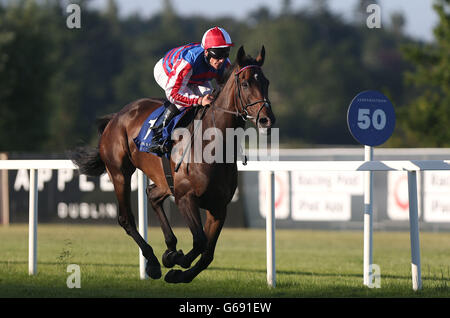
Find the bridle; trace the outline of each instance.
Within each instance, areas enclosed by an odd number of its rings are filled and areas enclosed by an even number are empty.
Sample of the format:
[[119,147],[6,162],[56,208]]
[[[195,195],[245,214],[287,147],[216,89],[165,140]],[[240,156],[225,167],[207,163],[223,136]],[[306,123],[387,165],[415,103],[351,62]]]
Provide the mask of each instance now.
[[236,111],[235,112],[224,109],[219,107],[219,109],[224,112],[233,114],[238,117],[240,117],[245,121],[248,119],[256,118],[248,114],[248,108],[257,104],[262,103],[262,104],[257,113],[256,120],[256,124],[258,124],[260,114],[262,110],[266,107],[271,110],[271,103],[265,95],[262,100],[258,100],[254,102],[249,103],[245,103],[242,96],[241,91],[241,85],[239,78],[239,74],[245,70],[251,68],[256,68],[260,69],[260,65],[248,65],[243,67],[239,70],[235,72],[234,77],[235,75],[235,82],[237,91],[234,95]]
[[[235,74],[235,79],[237,90],[237,94],[235,94],[239,100],[242,112],[241,112],[237,109],[244,121],[245,121],[249,118],[254,118],[248,114],[247,108],[257,104],[262,103],[262,104],[257,113],[256,120],[256,125],[258,122],[261,110],[265,107],[266,107],[271,110],[271,106],[270,102],[266,96],[264,96],[262,100],[260,100],[250,103],[244,104],[244,102],[241,93],[241,87],[239,79],[239,74],[245,70],[251,68],[256,68],[260,69],[260,65],[248,65],[244,67],[243,67],[238,71]],[[237,103],[234,104],[237,105]]]

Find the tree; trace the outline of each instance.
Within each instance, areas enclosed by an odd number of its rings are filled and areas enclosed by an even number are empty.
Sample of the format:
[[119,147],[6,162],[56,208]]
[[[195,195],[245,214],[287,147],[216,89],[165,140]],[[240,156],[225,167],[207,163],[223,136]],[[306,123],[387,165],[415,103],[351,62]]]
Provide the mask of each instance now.
[[404,56],[415,65],[415,70],[406,74],[406,82],[411,85],[419,92],[409,105],[400,109],[398,116],[399,136],[392,141],[396,145],[401,144],[412,147],[450,147],[450,36],[450,0],[442,0],[433,6],[440,19],[438,25],[434,28],[435,43],[424,45],[410,45],[403,48]]
[[355,23],[360,27],[366,27],[366,21],[369,13],[367,11],[367,7],[372,4],[378,4],[378,0],[358,0],[354,8],[355,19]]
[[288,14],[292,13],[292,0],[283,0],[282,2],[281,15],[290,15]]
[[[114,81],[123,68],[123,48],[120,36],[120,25],[116,18],[114,6],[116,2],[110,1],[106,11],[102,13],[87,9],[85,2],[79,2],[82,9],[82,25],[81,29],[60,28],[58,42],[59,55],[58,68],[51,88],[52,100],[55,108],[50,119],[50,136],[47,147],[61,151],[74,146],[78,143],[87,142],[96,143],[96,128],[94,124],[96,117],[103,115],[115,104],[115,94]],[[124,105],[115,105],[114,111],[120,109]]]
[[[316,144],[350,144],[354,142],[346,127],[346,110],[351,99],[360,91],[370,89],[380,90],[392,99],[396,106],[404,105],[404,98],[412,95],[404,90],[402,75],[407,66],[399,48],[399,42],[414,42],[400,33],[396,34],[390,29],[367,29],[365,21],[362,25],[347,22],[327,8],[327,1],[317,1],[312,10],[294,9],[291,0],[283,0],[282,10],[278,15],[263,7],[255,10],[245,19],[239,20],[229,17],[178,16],[170,0],[164,0],[162,11],[149,17],[138,15],[119,17],[117,0],[107,0],[105,9],[100,12],[88,6],[89,0],[72,0],[81,6],[82,18],[81,30],[66,28],[66,0],[0,0],[0,150],[43,151],[61,151],[72,147],[80,141],[95,145],[98,141],[95,120],[97,116],[118,111],[133,100],[145,97],[164,97],[164,93],[153,78],[153,66],[168,50],[186,43],[200,41],[205,30],[215,25],[224,26],[230,34],[235,44],[230,57],[232,61],[239,46],[244,45],[247,53],[255,57],[263,44],[267,53],[264,71],[271,82],[269,93],[280,129],[280,141],[295,147]],[[367,18],[366,5],[376,0],[358,0]]]
[[397,36],[401,36],[402,35],[404,26],[406,22],[406,18],[404,16],[401,12],[395,12],[391,14],[391,26],[392,30]]
[[313,0],[311,1],[311,5],[312,7],[314,12],[321,14],[321,13],[328,12],[329,10],[328,0]]
[[36,151],[42,149],[49,136],[48,121],[52,109],[49,91],[52,76],[56,68],[55,44],[52,37],[48,37],[54,30],[52,23],[52,17],[48,6],[39,6],[35,1],[18,1],[7,5],[0,9],[0,121],[0,149],[9,150]]

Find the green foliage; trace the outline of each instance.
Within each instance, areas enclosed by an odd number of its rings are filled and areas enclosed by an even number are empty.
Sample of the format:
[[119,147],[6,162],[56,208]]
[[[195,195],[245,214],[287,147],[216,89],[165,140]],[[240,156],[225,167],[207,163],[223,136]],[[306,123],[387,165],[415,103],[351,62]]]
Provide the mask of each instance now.
[[52,23],[52,13],[46,5],[38,5],[32,1],[18,1],[0,10],[0,145],[0,149],[4,150],[17,149],[36,151],[49,138],[48,121],[51,111],[51,76],[57,68],[54,50],[56,45],[54,38],[47,36],[53,32]]
[[408,84],[412,86],[415,91],[415,97],[407,106],[402,108],[399,113],[399,128],[400,132],[392,142],[412,147],[450,147],[450,141],[450,88],[450,0],[441,0],[433,6],[440,20],[434,31],[435,43],[424,45],[408,45],[403,48],[404,56],[416,66],[414,70],[406,73],[405,78]]
[[[169,0],[164,1],[163,11],[146,18],[136,15],[119,18],[115,0],[109,0],[103,12],[90,9],[87,0],[72,1],[81,5],[81,29],[66,28],[66,1],[21,0],[17,1],[0,1],[0,151],[63,151],[81,143],[97,144],[97,133],[94,124],[95,118],[106,113],[116,112],[133,100],[145,97],[163,97],[164,93],[154,81],[153,66],[171,48],[187,43],[200,41],[205,30],[216,24],[227,29],[236,45],[232,52],[232,58],[239,46],[244,45],[247,52],[255,57],[262,45],[266,47],[267,56],[264,70],[271,83],[270,95],[276,116],[282,144],[298,147],[313,144],[355,144],[346,127],[346,113],[348,104],[358,92],[368,89],[380,90],[390,97],[398,109],[403,109],[411,93],[404,88],[402,74],[412,66],[401,56],[400,45],[416,43],[401,34],[401,16],[396,15],[393,28],[367,29],[364,19],[364,1],[352,9],[359,13],[352,22],[346,22],[328,10],[327,1],[322,1],[309,10],[295,11],[291,6],[291,1],[284,1],[281,13],[277,15],[265,7],[255,8],[244,21],[226,17],[211,19],[199,16],[180,17]],[[449,105],[442,102],[442,92],[449,87],[440,90],[432,89],[421,99],[424,105]],[[416,72],[422,72],[433,78],[444,77],[449,55],[431,74],[425,66],[418,66]],[[448,40],[446,45],[438,44],[436,53],[419,54],[421,60],[436,59],[448,45]],[[408,138],[399,140],[398,145],[410,144],[414,137],[407,131]],[[429,122],[444,117],[434,112],[427,114]],[[443,26],[436,36],[448,38],[448,31]],[[435,146],[432,132],[423,142]],[[427,85],[434,84],[417,73],[412,78],[422,78]],[[414,125],[426,126],[422,115]],[[406,128],[409,119],[400,124]],[[420,113],[419,107],[410,113]]]

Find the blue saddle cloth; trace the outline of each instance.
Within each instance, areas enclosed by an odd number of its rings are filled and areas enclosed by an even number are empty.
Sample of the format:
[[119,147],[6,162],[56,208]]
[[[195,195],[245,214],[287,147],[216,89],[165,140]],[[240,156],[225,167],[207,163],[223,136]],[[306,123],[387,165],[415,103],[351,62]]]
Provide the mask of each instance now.
[[[137,137],[133,139],[139,151],[151,153],[160,156],[160,154],[151,152],[149,149],[153,144],[154,128],[158,127],[161,123],[163,119],[162,115],[164,111],[165,107],[164,105],[152,112],[149,116],[145,121]],[[171,120],[169,124],[163,129],[162,136],[159,140],[155,140],[155,143],[159,143],[166,142],[171,140],[171,134],[173,130],[184,116],[185,115],[194,118],[194,112],[192,107],[184,108],[180,110],[181,112]],[[170,155],[170,151],[166,155],[169,159]],[[187,120],[192,119],[190,118],[186,118]]]

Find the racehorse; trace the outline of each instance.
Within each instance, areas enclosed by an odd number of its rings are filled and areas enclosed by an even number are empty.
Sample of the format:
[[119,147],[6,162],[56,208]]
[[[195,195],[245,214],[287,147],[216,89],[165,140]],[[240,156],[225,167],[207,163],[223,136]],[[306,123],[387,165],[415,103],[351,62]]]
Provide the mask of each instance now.
[[[237,187],[237,173],[236,155],[234,161],[222,163],[189,162],[183,161],[175,173],[175,163],[172,156],[170,162],[173,178],[173,194],[170,188],[163,170],[162,159],[154,154],[139,151],[134,141],[147,117],[164,103],[163,99],[146,98],[132,102],[116,113],[104,116],[98,120],[98,129],[101,137],[97,148],[81,147],[72,152],[71,159],[79,167],[79,173],[98,177],[106,171],[112,181],[118,202],[119,210],[118,222],[138,245],[147,261],[146,272],[154,280],[161,277],[161,266],[151,247],[141,236],[137,230],[130,203],[131,181],[132,175],[137,168],[143,171],[153,183],[147,187],[147,197],[160,222],[167,248],[162,257],[163,265],[169,268],[179,264],[186,271],[171,269],[165,276],[165,281],[171,283],[189,283],[212,262],[216,244],[226,217],[227,207],[232,198]],[[265,57],[264,45],[255,59],[247,55],[241,46],[233,63],[218,82],[220,86],[214,101],[201,116],[202,130],[213,127],[222,131],[224,137],[226,128],[244,127],[246,120],[250,119],[257,128],[269,132],[275,121],[268,95],[269,82],[261,70]],[[193,236],[193,248],[185,255],[181,250],[176,249],[177,241],[163,209],[163,202],[170,194],[174,196],[176,205],[183,216]],[[206,220],[203,228],[199,209],[206,209]],[[191,267],[192,262],[200,255],[200,259]],[[193,147],[191,147],[191,158],[193,158]],[[188,128],[193,131],[193,123]],[[174,147],[179,142],[175,140]]]

